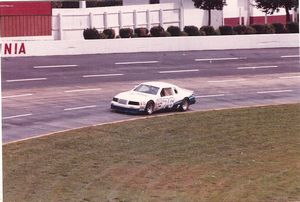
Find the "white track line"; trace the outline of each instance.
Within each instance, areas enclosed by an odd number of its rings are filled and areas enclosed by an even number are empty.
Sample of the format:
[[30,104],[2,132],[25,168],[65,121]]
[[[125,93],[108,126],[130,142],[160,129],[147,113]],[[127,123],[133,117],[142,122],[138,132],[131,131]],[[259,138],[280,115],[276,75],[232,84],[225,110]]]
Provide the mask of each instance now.
[[231,60],[235,60],[246,59],[246,57],[233,57],[231,58],[208,58],[196,59],[194,60],[198,62],[203,61],[216,61]]
[[287,55],[283,56],[279,56],[282,58],[295,58],[300,57],[300,55]]
[[114,64],[119,65],[134,64],[152,64],[160,62],[158,61],[136,61],[132,62],[117,62]]
[[93,91],[98,91],[102,89],[100,88],[95,88],[91,89],[81,89],[69,90],[63,91],[66,93],[82,92]]
[[95,105],[91,105],[89,106],[83,106],[79,107],[69,108],[64,109],[64,111],[69,111],[76,110],[85,109],[98,107]]
[[31,96],[34,94],[21,94],[17,95],[5,96],[3,96],[2,99],[15,98],[22,97]]
[[222,97],[226,95],[224,94],[214,94],[212,95],[205,95],[195,96],[195,98],[205,98],[218,97]]
[[218,83],[233,82],[238,82],[247,80],[245,79],[236,79],[234,80],[212,80],[207,82],[212,83]]
[[50,68],[58,68],[73,67],[78,67],[78,65],[50,65],[48,66],[34,66],[33,68],[39,69]]
[[240,70],[255,69],[263,69],[272,68],[276,68],[279,66],[274,66],[276,65],[272,66],[258,66],[254,67],[256,66],[252,67],[238,67],[236,68]]
[[99,74],[97,75],[84,75],[81,77],[85,78],[100,77],[109,77],[118,76],[122,76],[125,74]]
[[277,93],[282,93],[293,92],[293,90],[274,90],[272,91],[261,91],[256,93],[258,94],[262,94]]
[[158,73],[162,74],[171,73],[178,73],[193,72],[197,72],[200,70],[198,69],[192,69],[188,70],[179,70],[165,71],[159,71]]
[[47,78],[31,78],[27,79],[18,79],[10,80],[6,80],[6,82],[21,82],[32,81],[36,81],[47,80]]
[[5,117],[1,118],[4,120],[16,118],[27,117],[27,116],[31,116],[33,114],[20,114],[22,115],[18,115]]
[[297,76],[291,76],[279,77],[281,79],[293,79],[300,78],[300,75],[295,75]]

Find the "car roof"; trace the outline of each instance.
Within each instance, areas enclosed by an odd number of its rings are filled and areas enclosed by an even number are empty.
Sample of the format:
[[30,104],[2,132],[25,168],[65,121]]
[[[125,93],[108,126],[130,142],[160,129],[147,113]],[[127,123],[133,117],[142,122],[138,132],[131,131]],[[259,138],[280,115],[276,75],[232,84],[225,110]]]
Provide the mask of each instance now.
[[169,83],[163,82],[154,81],[150,82],[146,82],[141,84],[149,85],[161,88],[173,87],[177,87],[174,85]]

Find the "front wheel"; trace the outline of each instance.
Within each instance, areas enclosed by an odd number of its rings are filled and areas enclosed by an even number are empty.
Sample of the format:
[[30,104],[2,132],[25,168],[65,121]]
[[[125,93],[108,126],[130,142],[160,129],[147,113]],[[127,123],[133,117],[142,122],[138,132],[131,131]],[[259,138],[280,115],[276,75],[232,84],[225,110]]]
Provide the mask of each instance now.
[[186,97],[182,102],[180,106],[180,110],[183,111],[187,111],[189,108],[189,101]]
[[151,115],[154,111],[154,103],[151,101],[147,103],[145,110],[146,114]]

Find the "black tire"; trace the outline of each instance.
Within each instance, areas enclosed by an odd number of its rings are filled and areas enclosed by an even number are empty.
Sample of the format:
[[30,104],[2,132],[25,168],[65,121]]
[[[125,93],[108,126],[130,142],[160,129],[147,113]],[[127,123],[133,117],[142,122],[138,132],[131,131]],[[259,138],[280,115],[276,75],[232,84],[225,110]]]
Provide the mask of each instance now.
[[190,105],[189,102],[188,98],[185,98],[182,102],[180,106],[180,110],[183,111],[187,111],[188,110]]
[[154,102],[153,101],[149,101],[146,106],[145,111],[146,114],[151,115],[154,111]]

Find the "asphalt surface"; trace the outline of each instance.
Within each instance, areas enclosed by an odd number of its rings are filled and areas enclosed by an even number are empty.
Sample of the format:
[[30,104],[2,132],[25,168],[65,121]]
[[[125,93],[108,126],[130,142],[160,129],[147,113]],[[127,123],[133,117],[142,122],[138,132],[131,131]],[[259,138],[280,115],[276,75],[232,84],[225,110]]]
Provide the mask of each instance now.
[[141,82],[157,80],[169,82],[188,89],[195,91],[197,103],[191,106],[191,111],[206,110],[287,103],[297,103],[300,99],[300,81],[299,48],[281,48],[277,49],[205,51],[145,53],[113,54],[70,56],[37,57],[11,58],[2,58],[2,95],[3,117],[3,142],[5,143],[75,128],[121,120],[134,119],[143,117],[110,112],[110,99],[119,92],[129,90]]

